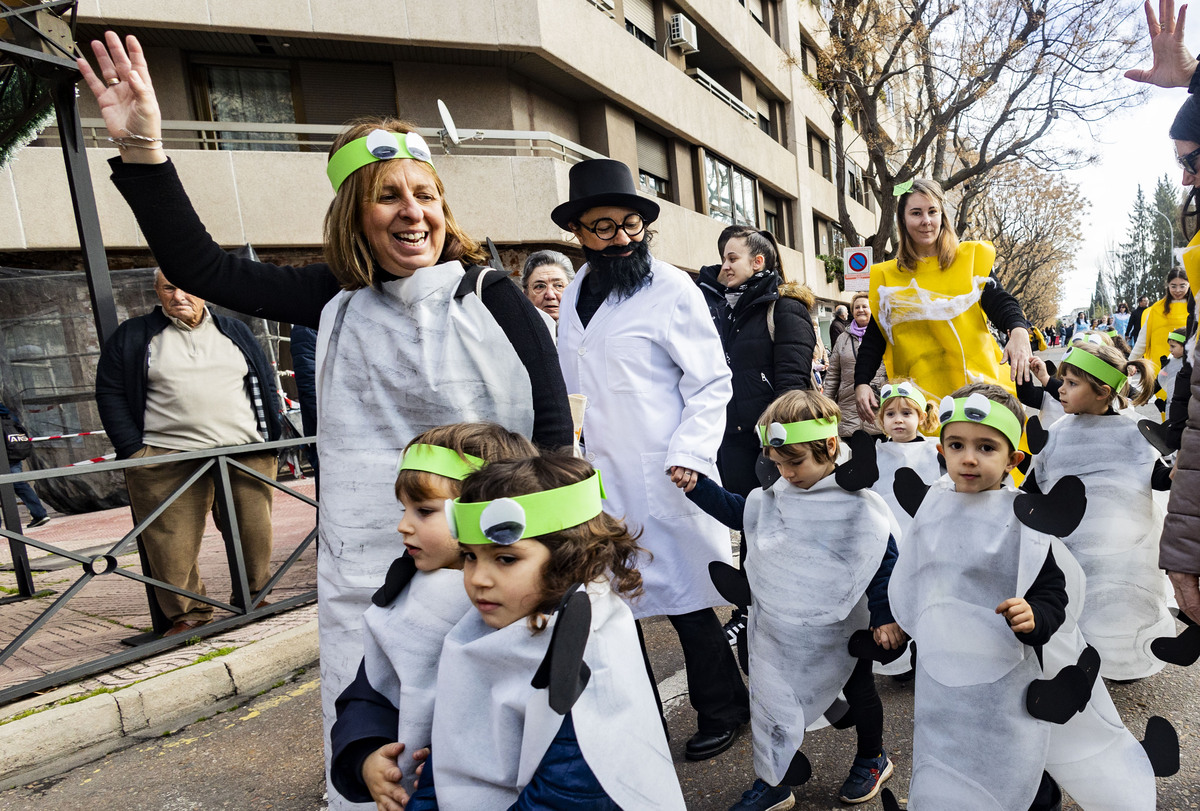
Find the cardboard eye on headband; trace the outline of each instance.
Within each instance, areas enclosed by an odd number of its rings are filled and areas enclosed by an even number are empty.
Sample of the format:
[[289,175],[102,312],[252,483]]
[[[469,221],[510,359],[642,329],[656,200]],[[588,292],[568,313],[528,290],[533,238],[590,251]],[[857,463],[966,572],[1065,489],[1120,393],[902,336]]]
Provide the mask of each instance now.
[[1092,375],[1111,387],[1118,393],[1125,385],[1128,377],[1120,370],[1115,368],[1098,356],[1082,349],[1072,348],[1063,357],[1060,363],[1073,366]]
[[402,455],[397,468],[397,473],[404,470],[414,470],[432,473],[460,481],[486,464],[484,459],[467,454],[460,456],[458,452],[446,447],[426,444],[416,444],[409,447]]
[[415,132],[398,133],[377,128],[364,137],[353,140],[337,150],[328,162],[326,171],[335,192],[352,173],[374,161],[407,158],[422,161],[433,169],[432,156],[428,146],[422,137]]
[[763,448],[795,444],[831,438],[838,436],[838,420],[832,417],[827,419],[814,419],[784,424],[773,422],[765,426],[761,425],[757,426],[760,443]]
[[573,484],[536,493],[497,499],[492,501],[463,503],[460,499],[446,502],[446,515],[451,535],[462,544],[490,544],[511,545],[522,539],[539,537],[585,523],[600,514],[605,493],[598,470],[589,478]]
[[944,397],[939,404],[939,418],[944,430],[946,424],[956,422],[970,422],[986,425],[997,430],[1008,439],[1013,449],[1018,447],[1022,431],[1022,424],[1015,414],[1006,407],[989,399],[977,391],[965,398]]
[[919,410],[924,412],[927,405],[926,399],[921,391],[913,384],[909,382],[884,385],[881,391],[880,406],[889,399],[900,397],[908,399],[917,404]]

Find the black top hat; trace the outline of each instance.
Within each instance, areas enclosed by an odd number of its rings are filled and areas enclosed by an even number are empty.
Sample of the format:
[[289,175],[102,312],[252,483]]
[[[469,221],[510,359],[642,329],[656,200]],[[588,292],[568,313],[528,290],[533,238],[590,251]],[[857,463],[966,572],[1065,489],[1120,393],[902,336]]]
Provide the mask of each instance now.
[[580,162],[571,167],[569,175],[570,181],[569,201],[558,206],[551,212],[551,219],[564,230],[569,230],[569,224],[585,211],[596,206],[619,206],[631,208],[639,213],[646,223],[651,223],[658,218],[660,207],[653,200],[637,195],[630,170],[624,163],[609,159],[594,159]]

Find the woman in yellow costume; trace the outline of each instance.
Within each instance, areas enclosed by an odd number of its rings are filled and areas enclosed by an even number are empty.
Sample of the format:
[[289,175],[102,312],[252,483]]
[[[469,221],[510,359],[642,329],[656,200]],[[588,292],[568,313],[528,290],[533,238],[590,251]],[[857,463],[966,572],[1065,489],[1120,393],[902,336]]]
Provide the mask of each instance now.
[[[878,400],[869,385],[881,361],[886,364],[888,379],[910,377],[930,396],[941,399],[969,382],[992,382],[1014,391],[1013,380],[1027,381],[1032,354],[1027,322],[1017,300],[991,275],[996,252],[988,242],[959,242],[945,211],[943,190],[935,181],[915,179],[896,187],[899,252],[897,258],[871,267],[870,302],[874,316],[861,343],[855,368],[855,390],[859,413],[872,420]],[[987,327],[989,320],[1010,337],[1003,354]],[[1009,362],[1010,372],[999,368]]]
[[[1168,273],[1166,283],[1166,295],[1146,309],[1142,316],[1142,328],[1130,355],[1130,361],[1145,357],[1154,365],[1156,375],[1161,366],[1164,357],[1169,358],[1171,353],[1168,344],[1168,335],[1172,332],[1187,334],[1189,312],[1194,311],[1194,299],[1189,287],[1188,273],[1184,269],[1174,268]],[[1165,392],[1159,391],[1159,399],[1165,399]]]

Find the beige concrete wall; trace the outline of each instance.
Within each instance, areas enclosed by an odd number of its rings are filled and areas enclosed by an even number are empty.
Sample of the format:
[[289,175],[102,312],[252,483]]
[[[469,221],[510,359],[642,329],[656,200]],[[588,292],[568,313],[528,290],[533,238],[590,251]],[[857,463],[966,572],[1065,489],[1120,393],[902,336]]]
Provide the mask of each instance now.
[[515,74],[510,73],[513,129],[552,132],[577,143],[581,140],[577,106],[573,101]]
[[456,124],[465,135],[476,129],[514,129],[512,96],[513,88],[506,72],[492,68],[404,62],[396,62],[394,67],[400,115],[418,126],[441,128],[441,123],[435,100],[441,98],[454,116]]

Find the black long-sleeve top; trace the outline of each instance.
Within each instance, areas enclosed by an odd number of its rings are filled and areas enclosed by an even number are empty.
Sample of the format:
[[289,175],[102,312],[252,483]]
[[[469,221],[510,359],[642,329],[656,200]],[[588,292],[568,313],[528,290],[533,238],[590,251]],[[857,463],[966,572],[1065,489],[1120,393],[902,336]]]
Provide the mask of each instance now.
[[[993,273],[980,298],[980,306],[989,320],[1005,333],[1017,327],[1030,328],[1018,301],[1004,289],[1000,281]],[[887,344],[884,334],[873,316],[867,328],[859,348],[854,374],[855,385],[870,384],[882,363]]]
[[[694,488],[686,496],[708,514],[728,527],[739,531],[743,530],[746,498],[738,494],[726,490],[711,479],[702,475]],[[888,543],[882,560],[866,591],[871,627],[876,628],[895,622],[890,610],[888,595],[888,584],[899,552],[893,537],[889,535]]]
[[1038,575],[1025,594],[1024,598],[1034,614],[1035,626],[1033,630],[1027,633],[1013,632],[1017,639],[1024,644],[1035,647],[1044,646],[1065,621],[1065,611],[1068,601],[1064,574],[1056,563],[1052,550],[1048,550],[1046,559]]
[[[244,314],[318,328],[322,308],[342,289],[331,268],[323,262],[304,266],[279,266],[237,257],[220,248],[205,229],[183,188],[173,163],[153,164],[126,164],[118,158],[110,160],[113,182],[129,204],[165,276],[187,292]],[[530,376],[534,414],[533,441],[544,448],[565,447],[574,439],[566,391],[553,342],[537,310],[514,284],[492,284],[484,288],[481,301],[504,332]]]

